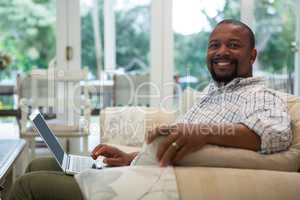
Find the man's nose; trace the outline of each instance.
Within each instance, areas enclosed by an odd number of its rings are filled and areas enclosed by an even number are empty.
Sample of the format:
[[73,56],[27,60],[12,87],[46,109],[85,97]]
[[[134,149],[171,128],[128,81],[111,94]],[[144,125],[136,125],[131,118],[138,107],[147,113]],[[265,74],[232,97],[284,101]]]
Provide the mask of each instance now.
[[224,44],[220,46],[216,53],[216,56],[220,57],[224,56],[228,56],[229,54],[229,50],[226,45],[224,45]]

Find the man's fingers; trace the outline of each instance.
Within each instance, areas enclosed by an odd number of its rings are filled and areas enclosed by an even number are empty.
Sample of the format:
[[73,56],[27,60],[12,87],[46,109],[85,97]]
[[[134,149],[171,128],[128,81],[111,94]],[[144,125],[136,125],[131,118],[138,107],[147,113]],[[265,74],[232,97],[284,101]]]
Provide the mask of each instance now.
[[97,151],[103,146],[104,146],[104,144],[100,144],[96,146],[91,153],[92,154],[93,154]]
[[176,154],[176,155],[173,160],[174,164],[175,163],[179,161],[185,156],[191,152],[191,149],[187,146],[183,146]]
[[160,165],[162,166],[166,166],[170,164],[173,159],[176,155],[176,150],[177,152],[176,148],[174,148],[171,144],[164,153],[161,159],[160,160]]
[[171,134],[168,136],[159,144],[157,152],[157,158],[160,162],[162,158],[165,153],[173,142],[176,141],[179,136],[177,135],[179,134]]
[[161,135],[167,135],[171,133],[171,132],[175,132],[177,130],[177,126],[175,125],[163,125],[158,127],[157,127],[156,131]]
[[177,154],[181,149],[184,145],[185,141],[185,138],[179,137],[178,139],[172,142],[167,150],[164,154],[160,161],[161,166],[165,166],[171,164],[173,164],[174,159],[176,158]]
[[109,157],[113,157],[115,153],[116,154],[117,153],[115,148],[107,145],[102,145],[100,146],[96,149],[93,151],[92,156],[93,158],[97,157],[96,158],[99,156]]
[[98,155],[96,154],[99,150],[105,146],[104,144],[100,144],[96,146],[91,153],[91,157],[94,159],[97,159]]
[[126,164],[122,161],[122,160],[121,158],[105,158],[103,161],[104,163],[110,166],[122,166]]
[[161,125],[163,126],[159,126],[152,130],[148,131],[146,138],[146,142],[149,144],[155,140],[158,136],[163,135],[167,136],[168,135],[172,132],[175,132],[176,130],[176,125]]
[[155,134],[155,131],[154,130],[150,130],[147,132],[146,139],[146,143],[149,144],[157,137],[153,134]]

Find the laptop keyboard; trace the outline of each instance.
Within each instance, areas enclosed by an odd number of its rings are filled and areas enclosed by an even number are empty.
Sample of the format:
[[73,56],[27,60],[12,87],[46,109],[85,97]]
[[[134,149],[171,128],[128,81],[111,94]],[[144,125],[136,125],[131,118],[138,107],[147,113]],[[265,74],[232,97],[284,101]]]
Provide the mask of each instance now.
[[79,172],[85,169],[92,168],[94,161],[95,163],[95,161],[91,159],[93,158],[81,156],[76,156],[72,155],[71,157],[70,155],[70,165],[69,169],[76,172]]

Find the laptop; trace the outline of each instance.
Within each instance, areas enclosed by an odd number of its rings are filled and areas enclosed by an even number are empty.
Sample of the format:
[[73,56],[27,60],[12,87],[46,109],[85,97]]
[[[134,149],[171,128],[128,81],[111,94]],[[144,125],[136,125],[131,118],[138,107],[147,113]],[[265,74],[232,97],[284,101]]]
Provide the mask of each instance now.
[[104,167],[104,163],[100,160],[93,160],[92,157],[88,156],[71,155],[66,153],[62,147],[56,136],[55,136],[46,123],[45,119],[39,111],[35,111],[30,115],[30,119],[31,119],[39,134],[53,154],[57,162],[61,168],[66,174],[70,174],[73,175],[90,168],[97,169],[101,169]]

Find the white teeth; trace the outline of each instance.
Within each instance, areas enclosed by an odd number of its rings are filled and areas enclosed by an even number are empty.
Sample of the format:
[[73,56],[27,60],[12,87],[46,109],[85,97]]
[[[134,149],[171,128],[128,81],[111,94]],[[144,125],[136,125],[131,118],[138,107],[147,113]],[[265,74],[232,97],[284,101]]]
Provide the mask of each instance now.
[[225,66],[230,64],[230,62],[221,62],[217,63],[219,66]]

